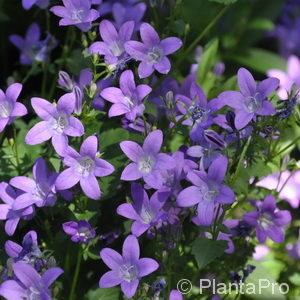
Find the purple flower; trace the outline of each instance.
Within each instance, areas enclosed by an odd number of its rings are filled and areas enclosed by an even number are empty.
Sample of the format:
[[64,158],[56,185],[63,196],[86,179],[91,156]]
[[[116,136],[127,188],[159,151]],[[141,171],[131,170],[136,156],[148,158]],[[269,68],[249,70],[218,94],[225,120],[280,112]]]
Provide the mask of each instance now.
[[181,293],[177,290],[172,290],[169,297],[169,300],[183,300],[183,297]]
[[266,100],[267,96],[271,93],[277,88],[279,84],[279,80],[275,78],[269,78],[257,84],[251,74],[248,70],[244,68],[240,68],[238,71],[238,84],[241,92],[233,91],[227,91],[220,94],[219,98],[222,103],[236,109],[235,110],[235,126],[237,130],[244,128],[252,119],[258,115],[271,115],[275,113],[274,107],[270,102]]
[[32,265],[32,266],[36,267],[36,262],[42,257],[42,253],[38,246],[37,237],[37,233],[34,231],[29,231],[24,237],[21,245],[9,240],[5,242],[5,251],[9,257],[13,258],[15,262],[20,261],[20,260],[27,263]]
[[268,77],[274,77],[280,80],[279,88],[277,92],[278,96],[285,101],[288,97],[290,92],[293,85],[294,84],[296,85],[297,89],[300,89],[300,61],[297,56],[293,55],[290,55],[287,61],[287,71],[286,73],[280,70],[276,69],[272,69],[267,72]]
[[214,211],[217,204],[232,204],[235,200],[235,196],[232,190],[227,186],[222,183],[226,173],[228,161],[223,155],[214,160],[209,168],[207,173],[199,171],[193,171],[188,173],[187,178],[193,185],[182,190],[177,197],[177,204],[181,207],[189,207],[198,204],[197,211],[198,213],[199,225],[206,226],[211,225],[214,217]]
[[146,132],[144,131],[149,131],[151,130],[150,126],[151,127],[149,123],[145,122],[144,121],[141,117],[137,118],[134,120],[130,120],[124,117],[124,118],[121,119],[122,125],[123,128],[129,131],[144,133]]
[[16,192],[11,186],[4,182],[0,182],[0,199],[6,204],[0,204],[0,220],[6,220],[5,227],[5,231],[9,236],[13,235],[20,220],[21,219],[30,218],[34,213],[33,207],[29,207],[20,210],[16,210],[13,208],[15,200],[20,194],[20,192]]
[[132,298],[136,292],[139,282],[141,278],[148,275],[157,270],[159,266],[157,262],[150,258],[140,258],[140,249],[138,241],[136,237],[132,235],[129,235],[124,242],[122,251],[122,255],[112,249],[108,248],[104,248],[100,253],[101,258],[104,262],[111,270],[103,275],[100,279],[99,284],[100,288],[104,288],[111,287],[121,284],[121,288],[126,297]]
[[218,152],[214,151],[211,147],[207,148],[197,145],[196,145],[189,148],[188,147],[187,153],[189,156],[197,158],[201,158],[200,159],[199,169],[202,171],[206,170],[214,160],[220,156],[222,155]]
[[25,65],[34,63],[34,61],[41,62],[46,60],[49,51],[56,47],[56,41],[49,33],[44,40],[40,40],[41,34],[39,24],[33,23],[28,29],[24,38],[18,35],[10,35],[9,38],[10,42],[13,44],[21,51],[20,56],[20,63]]
[[172,194],[172,195],[177,196],[177,195],[182,189],[180,182],[182,179],[186,177],[186,174],[185,169],[187,169],[191,170],[197,168],[197,164],[192,161],[188,159],[185,159],[184,154],[182,151],[177,151],[171,155],[175,162],[175,166],[171,169],[166,169],[161,171],[161,175],[163,179],[163,186],[169,189]]
[[134,25],[134,30],[139,30],[140,26],[140,23],[143,18],[144,15],[147,7],[145,3],[137,3],[136,5],[132,5],[127,3],[123,4],[119,2],[113,4],[112,10],[112,14],[114,18],[117,28],[120,28],[125,22],[130,21],[134,21],[135,27]]
[[92,2],[89,0],[63,0],[64,6],[55,6],[50,9],[51,12],[58,16],[62,18],[59,23],[60,26],[74,25],[84,32],[88,31],[91,27],[91,22],[95,21],[99,17],[99,13],[96,9],[91,9]]
[[18,83],[15,83],[10,85],[7,89],[5,93],[1,88],[0,91],[0,132],[2,132],[6,126],[10,124],[14,121],[17,116],[23,116],[27,114],[27,110],[25,106],[21,103],[17,102],[17,99],[22,89],[22,84]]
[[84,220],[79,220],[79,222],[72,222],[74,221],[67,222],[62,225],[65,233],[72,236],[71,239],[74,242],[88,243],[91,240],[95,238],[96,234],[95,230],[92,228],[88,221]]
[[141,62],[138,68],[139,77],[144,78],[149,77],[156,69],[159,73],[166,74],[170,71],[171,67],[170,61],[166,56],[177,51],[182,45],[182,41],[178,38],[174,37],[170,37],[165,39],[161,41],[156,31],[151,25],[147,23],[143,23],[140,28],[140,33],[143,43],[136,41],[129,41],[125,43],[125,51],[135,59]]
[[184,119],[183,124],[188,126],[192,126],[192,131],[191,129],[190,135],[193,140],[197,140],[197,136],[201,134],[205,128],[207,128],[213,124],[214,118],[213,114],[222,106],[218,98],[207,101],[205,94],[200,86],[193,82],[190,88],[190,98],[183,95],[177,95],[176,98],[178,104],[176,106],[179,113],[176,117],[177,121]]
[[264,245],[258,245],[256,246],[255,246],[253,254],[253,259],[257,261],[263,261],[267,255],[270,251],[269,247],[268,247]]
[[105,99],[113,104],[109,111],[109,117],[119,116],[125,114],[126,118],[134,122],[137,116],[141,116],[145,108],[144,104],[142,104],[142,100],[150,93],[152,89],[147,85],[143,84],[136,86],[133,73],[130,69],[122,73],[120,77],[120,89],[113,87],[109,87],[103,90],[100,95]]
[[175,167],[175,163],[174,159],[167,154],[163,153],[158,153],[162,145],[163,139],[163,135],[161,130],[155,130],[150,133],[145,139],[142,147],[136,143],[132,141],[124,141],[120,143],[120,147],[127,157],[134,161],[127,166],[126,166],[121,175],[121,179],[129,181],[137,180],[143,178],[144,180],[150,187],[158,189],[163,186],[163,179],[161,175],[160,171],[168,169],[171,169]]
[[31,104],[39,117],[43,120],[35,125],[30,129],[25,138],[25,142],[30,145],[34,145],[42,143],[52,138],[52,144],[55,150],[59,155],[63,155],[68,145],[68,136],[78,137],[84,135],[84,127],[80,121],[71,115],[74,110],[75,102],[75,97],[73,93],[64,94],[58,101],[56,106],[46,100],[39,98],[31,98]]
[[79,76],[78,83],[70,78],[69,74],[63,71],[59,72],[58,84],[69,92],[73,93],[75,97],[75,102],[74,111],[77,115],[81,114],[83,102],[84,94],[84,89],[92,83],[93,75],[90,69],[85,69],[81,71]]
[[51,299],[51,293],[49,287],[63,272],[63,270],[57,267],[51,268],[44,272],[42,276],[38,274],[36,270],[30,265],[23,262],[17,262],[12,265],[13,271],[18,281],[14,280],[8,280],[4,282],[0,285],[0,295],[8,300],[35,299]]
[[265,188],[269,190],[275,190],[278,192],[280,192],[278,196],[280,199],[284,199],[288,201],[291,206],[295,209],[299,207],[300,203],[300,171],[298,170],[292,175],[290,171],[286,170],[281,172],[275,173],[262,178],[256,185],[257,186]]
[[149,200],[149,198],[146,192],[142,187],[142,186],[134,182],[131,186],[131,193],[134,204],[125,203],[120,205],[117,209],[118,214],[134,221],[131,228],[131,232],[137,237],[141,235],[146,231],[152,227],[161,219],[164,214],[162,208],[170,194],[167,190],[156,191]]
[[57,190],[63,190],[71,188],[79,182],[82,189],[87,196],[92,199],[96,200],[100,198],[100,190],[98,182],[96,177],[102,177],[110,175],[114,171],[114,167],[109,163],[103,159],[97,158],[98,144],[98,140],[96,136],[90,136],[83,142],[80,149],[80,153],[69,147],[65,154],[63,161],[68,168],[61,173],[57,178],[55,184]]
[[123,24],[118,33],[114,26],[111,22],[107,20],[102,20],[99,26],[100,35],[103,41],[104,42],[96,42],[92,44],[89,48],[89,53],[95,53],[100,55],[104,55],[105,62],[109,64],[111,69],[116,64],[127,56],[125,52],[124,46],[125,42],[131,39],[134,27],[134,22],[130,21]]
[[24,192],[24,193],[17,197],[13,205],[13,210],[18,210],[23,209],[30,206],[34,204],[38,207],[49,206],[53,206],[55,203],[57,198],[54,184],[57,174],[55,173],[50,173],[47,168],[46,164],[43,158],[39,158],[35,163],[33,167],[33,179],[28,177],[23,176],[19,176],[15,177],[10,180],[10,184],[16,188]]
[[103,3],[100,3],[99,11],[101,15],[105,15],[111,13],[112,13],[112,9],[114,4],[119,3],[123,4],[124,5],[131,6],[135,4],[135,3],[139,1],[140,0],[110,0]]
[[286,225],[291,222],[291,215],[289,211],[285,210],[278,210],[276,207],[276,203],[275,198],[271,195],[267,195],[262,203],[258,203],[261,205],[257,205],[257,211],[253,211],[249,212],[244,215],[244,220],[249,224],[256,227],[256,234],[257,238],[260,243],[264,243],[268,237],[278,244],[284,242],[284,232],[282,228],[285,224]]
[[25,10],[29,10],[33,5],[37,5],[39,7],[43,9],[43,8],[47,8],[49,4],[49,0],[22,0],[22,5]]

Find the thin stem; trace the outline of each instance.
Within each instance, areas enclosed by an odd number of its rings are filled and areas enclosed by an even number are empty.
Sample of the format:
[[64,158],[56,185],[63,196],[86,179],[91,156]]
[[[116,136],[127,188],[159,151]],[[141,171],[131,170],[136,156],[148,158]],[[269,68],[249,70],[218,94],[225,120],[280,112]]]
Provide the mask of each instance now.
[[182,62],[189,54],[199,43],[202,39],[217,22],[223,15],[226,11],[228,8],[228,6],[226,6],[221,9],[221,10],[216,16],[206,27],[198,36],[190,45],[183,54],[177,61],[175,64],[173,69],[176,70],[177,68]]
[[281,154],[287,150],[295,144],[296,144],[296,142],[300,140],[300,136],[297,137],[297,138],[281,150],[269,159],[272,159]]
[[18,172],[19,174],[20,172],[20,162],[18,152],[17,137],[16,128],[14,124],[13,126],[13,135],[14,143],[13,147],[16,161],[16,165]]
[[23,84],[25,84],[30,77],[31,77],[32,73],[36,70],[37,64],[36,62],[33,62],[31,67],[29,71],[25,77],[23,78],[22,83]]
[[42,88],[41,95],[42,93],[42,97],[43,99],[46,95],[45,96],[47,82],[48,68],[48,64],[47,62],[43,62],[43,73]]
[[244,147],[243,148],[242,152],[240,157],[234,174],[230,182],[230,185],[233,186],[233,184],[234,184],[236,180],[241,167],[243,162],[248,148],[250,144],[252,138],[250,137],[252,136],[250,136],[247,141]]
[[82,249],[80,248],[78,252],[78,254],[77,259],[75,272],[72,283],[69,298],[69,300],[73,300],[75,299],[74,296],[77,283],[80,269],[81,265],[82,255]]

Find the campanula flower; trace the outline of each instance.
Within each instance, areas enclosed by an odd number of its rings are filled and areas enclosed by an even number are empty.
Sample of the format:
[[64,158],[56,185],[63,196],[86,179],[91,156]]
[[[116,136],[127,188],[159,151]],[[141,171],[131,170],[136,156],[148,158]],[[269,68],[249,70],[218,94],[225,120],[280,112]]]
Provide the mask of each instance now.
[[235,127],[239,130],[243,128],[258,115],[262,115],[262,116],[275,114],[274,106],[265,98],[270,94],[277,88],[279,84],[279,80],[275,78],[269,78],[264,80],[257,84],[251,74],[248,70],[244,68],[240,68],[238,71],[238,85],[240,89],[240,92],[234,91],[227,91],[220,94],[219,98],[222,103],[236,109],[235,110]]
[[25,10],[29,10],[33,5],[37,5],[39,7],[43,9],[48,7],[49,3],[50,0],[22,0],[22,5]]
[[22,89],[22,84],[18,83],[15,83],[10,85],[7,89],[5,93],[1,88],[0,91],[0,132],[2,132],[6,126],[7,125],[11,124],[15,119],[15,118],[19,116],[23,116],[27,114],[27,110],[25,106],[21,103],[17,101]]
[[235,200],[235,196],[232,190],[227,186],[222,183],[226,173],[228,161],[224,156],[220,156],[211,163],[207,173],[199,171],[193,171],[188,173],[187,178],[193,185],[182,190],[177,197],[177,204],[181,207],[188,207],[198,204],[197,208],[199,223],[199,225],[208,226],[212,224],[214,216],[214,211],[217,204],[232,204]]
[[122,255],[112,249],[108,248],[104,248],[100,253],[101,258],[104,262],[111,270],[103,275],[100,279],[99,284],[100,288],[112,287],[120,284],[122,291],[126,297],[131,298],[135,295],[139,282],[141,278],[148,275],[157,270],[159,266],[157,262],[150,258],[140,258],[140,249],[138,241],[136,237],[132,235],[129,235],[124,242],[122,251]]
[[167,190],[160,190],[155,192],[149,200],[149,198],[146,192],[142,187],[142,186],[134,182],[131,186],[131,193],[133,200],[133,204],[126,203],[120,205],[117,209],[117,213],[122,216],[130,219],[134,220],[131,229],[132,234],[138,237],[148,230],[159,221],[164,214],[162,208],[170,194]]
[[27,299],[51,299],[51,293],[49,289],[50,286],[56,279],[59,276],[63,273],[63,270],[57,267],[51,268],[45,271],[42,276],[30,265],[20,261],[13,264],[12,267],[16,280],[7,280],[3,282],[0,286],[0,295],[8,300]]
[[107,20],[102,20],[99,26],[99,32],[101,37],[103,41],[98,42],[94,42],[89,48],[89,53],[93,53],[101,55],[104,55],[105,62],[110,65],[116,64],[127,56],[129,56],[125,52],[124,46],[125,42],[130,40],[132,36],[134,27],[134,23],[135,22],[131,21],[124,23],[120,28],[118,32],[115,27],[111,22]]
[[284,232],[282,227],[290,223],[291,221],[291,215],[289,211],[285,210],[278,210],[276,207],[276,202],[275,198],[271,195],[267,195],[262,203],[258,203],[261,205],[257,205],[257,211],[252,211],[245,214],[243,218],[249,224],[256,227],[256,234],[257,238],[260,243],[264,243],[268,237],[278,244],[284,242]]
[[175,168],[175,162],[173,158],[167,154],[163,153],[159,153],[163,140],[163,135],[161,130],[155,130],[148,134],[148,135],[145,139],[142,147],[136,143],[132,141],[124,141],[120,143],[120,147],[127,157],[134,161],[127,166],[126,166],[121,175],[121,179],[124,180],[131,181],[143,178],[144,180],[150,187],[158,189],[163,186],[163,179],[161,173],[159,173],[163,170]]
[[16,192],[11,186],[4,182],[0,182],[0,197],[4,204],[0,204],[0,220],[6,220],[5,227],[5,232],[11,237],[14,233],[21,218],[22,219],[28,219],[33,216],[35,212],[33,207],[28,207],[24,209],[16,210],[14,208],[15,199],[22,193],[20,191]]
[[270,69],[267,73],[268,76],[277,78],[280,82],[279,84],[279,88],[277,92],[278,96],[282,99],[285,100],[290,97],[289,96],[289,92],[290,92],[293,85],[294,83],[299,90],[300,88],[300,61],[298,57],[294,55],[290,55],[287,61],[287,65],[286,72],[276,69]]
[[71,188],[79,182],[82,189],[85,194],[90,198],[96,200],[100,198],[100,188],[96,177],[102,177],[110,175],[114,171],[114,167],[109,163],[101,158],[97,158],[98,146],[98,140],[96,136],[91,136],[85,139],[80,148],[80,152],[75,151],[73,148],[69,147],[63,159],[64,163],[68,168],[63,171],[57,178],[55,184],[57,190],[63,190]]
[[42,259],[42,252],[38,246],[37,235],[38,234],[34,231],[29,231],[28,233],[24,235],[23,240],[21,245],[18,244],[10,240],[6,241],[4,246],[6,254],[11,258],[12,258],[14,262],[21,261],[32,265],[37,270],[39,269],[40,263]]
[[91,240],[95,238],[96,234],[95,230],[93,229],[88,221],[84,220],[80,220],[77,222],[72,221],[64,223],[63,224],[63,229],[65,233],[72,236],[71,239],[74,242],[78,242],[87,243]]
[[48,54],[52,49],[56,47],[57,43],[55,39],[49,34],[48,34],[44,40],[40,40],[41,36],[40,26],[34,22],[28,29],[24,38],[18,35],[10,35],[9,38],[10,42],[20,50],[20,63],[24,65],[29,65],[35,62],[43,62],[48,58]]
[[143,23],[140,28],[140,34],[143,42],[133,41],[129,41],[125,43],[125,49],[128,54],[138,61],[141,61],[138,68],[139,77],[144,78],[148,77],[156,70],[162,74],[166,74],[170,72],[171,66],[170,61],[166,56],[177,51],[182,45],[182,41],[178,38],[174,37],[170,37],[165,39],[161,41],[156,31],[151,25],[147,23]]
[[143,84],[136,86],[133,73],[130,69],[122,73],[120,77],[120,88],[110,87],[104,89],[100,94],[106,100],[113,103],[109,111],[109,117],[112,117],[125,114],[126,118],[134,122],[137,116],[142,116],[145,107],[142,101],[152,90],[148,85]]
[[18,196],[14,202],[13,207],[16,211],[30,206],[34,204],[38,207],[49,206],[53,206],[55,203],[57,198],[54,184],[57,174],[49,172],[46,164],[43,158],[39,158],[35,163],[33,167],[33,178],[23,176],[19,176],[15,177],[10,180],[10,184],[24,193]]
[[68,145],[68,136],[78,137],[84,135],[84,128],[81,122],[76,118],[71,115],[74,110],[75,104],[75,97],[73,93],[67,93],[58,99],[57,105],[52,104],[45,99],[37,98],[31,98],[31,104],[38,116],[43,120],[32,127],[27,134],[25,138],[25,142],[30,145],[34,145],[42,143],[50,139],[52,140],[52,144],[55,150],[59,155],[63,155]]
[[55,6],[50,9],[51,12],[58,16],[62,18],[59,23],[60,26],[74,25],[84,32],[88,31],[91,27],[92,22],[99,18],[99,13],[96,9],[91,9],[92,2],[89,0],[63,0],[64,6]]

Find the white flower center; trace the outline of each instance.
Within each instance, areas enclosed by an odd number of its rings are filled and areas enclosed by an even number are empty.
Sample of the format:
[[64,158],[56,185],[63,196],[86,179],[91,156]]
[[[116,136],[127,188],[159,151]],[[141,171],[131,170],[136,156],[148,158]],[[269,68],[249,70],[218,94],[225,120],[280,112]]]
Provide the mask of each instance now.
[[84,177],[88,177],[93,170],[95,165],[93,159],[92,159],[89,157],[85,157],[83,158],[82,158],[78,161],[77,172]]
[[114,41],[109,45],[109,49],[112,55],[116,57],[121,56],[121,55],[124,51],[124,48],[121,42],[119,41]]
[[244,99],[244,106],[247,112],[252,113],[258,111],[262,106],[262,102],[263,102],[260,94],[258,93],[257,93],[253,96],[249,96],[245,98]]
[[93,236],[92,235],[92,234],[90,230],[88,229],[90,228],[84,227],[80,227],[77,233],[76,232],[76,236],[81,237],[85,240],[83,241],[86,241]]
[[142,157],[141,157],[138,163],[138,168],[140,172],[147,174],[151,172],[155,164],[155,160],[153,156],[151,155],[147,155]]
[[27,295],[26,300],[42,300],[41,293],[40,295],[40,290],[39,292],[36,288],[32,287],[28,287],[30,288],[27,291]]
[[123,100],[128,108],[131,109],[135,106],[135,101],[129,97],[127,96],[126,95],[123,99]]
[[2,118],[6,118],[10,116],[12,109],[12,105],[9,101],[5,100],[0,102],[0,117]]
[[52,127],[57,133],[63,133],[64,130],[69,124],[67,117],[63,114],[60,114],[56,119],[55,117]]
[[140,214],[141,219],[144,224],[150,224],[152,221],[155,215],[155,214],[151,208],[152,207],[146,206],[148,207],[143,206],[141,211]]
[[135,280],[137,277],[138,271],[136,266],[130,263],[126,263],[126,264],[121,265],[119,269],[119,277],[125,281],[127,282],[131,282]]
[[36,182],[36,186],[33,192],[32,191],[32,195],[35,201],[44,201],[46,198],[49,192],[48,188],[47,187],[37,183]]
[[71,19],[76,23],[81,23],[82,21],[85,17],[85,11],[82,9],[74,9],[73,11],[72,9],[71,15]]
[[273,222],[272,217],[269,213],[263,213],[259,218],[258,222],[261,227],[265,230],[268,230],[272,225],[273,227]]
[[163,51],[161,47],[159,46],[154,46],[147,54],[147,59],[148,63],[152,65],[158,62],[162,59],[163,55]]
[[215,199],[219,194],[220,193],[219,188],[219,187],[216,183],[212,182],[210,182],[210,183],[202,185],[200,188],[200,191],[202,195],[203,199],[203,200],[207,201],[211,201]]

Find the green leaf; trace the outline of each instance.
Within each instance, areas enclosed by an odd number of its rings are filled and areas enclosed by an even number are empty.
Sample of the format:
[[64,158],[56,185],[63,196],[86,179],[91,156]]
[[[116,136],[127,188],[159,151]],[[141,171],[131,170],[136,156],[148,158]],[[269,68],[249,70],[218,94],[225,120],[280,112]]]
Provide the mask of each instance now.
[[236,62],[242,65],[250,68],[259,72],[265,73],[271,69],[278,69],[284,71],[286,70],[286,63],[284,59],[278,55],[270,51],[256,48],[252,48],[247,51],[242,53],[235,53],[228,58],[228,59]]
[[[256,294],[248,294],[247,296],[252,299],[264,300],[267,299],[285,300],[287,298],[282,294],[280,293],[279,289],[278,284],[274,278],[274,277],[270,275],[268,271],[264,268],[260,262],[254,261],[250,261],[249,264],[253,265],[256,267],[254,271],[248,277],[245,282],[247,287],[248,284],[256,286],[254,287],[256,288],[252,290],[256,292]],[[268,285],[268,287],[264,288],[261,287],[264,285]]]
[[195,240],[195,241],[192,246],[192,254],[194,255],[197,262],[199,268],[203,268],[211,262],[216,258],[222,255],[226,249],[227,249],[228,245],[226,241],[217,241],[200,237]]
[[247,24],[247,26],[249,29],[262,30],[266,31],[273,30],[274,26],[274,24],[271,20],[264,18],[256,18],[252,20]]
[[197,80],[202,86],[206,80],[208,72],[211,70],[215,63],[217,59],[217,55],[219,43],[219,39],[214,39],[211,41],[205,46],[204,51],[201,57],[201,59],[197,73]]
[[118,300],[119,298],[120,289],[118,288],[112,287],[114,288],[97,288],[99,289],[89,291],[86,296],[87,296],[86,299],[89,300]]
[[227,5],[232,4],[238,1],[239,0],[210,0],[208,1],[215,2],[216,2]]

